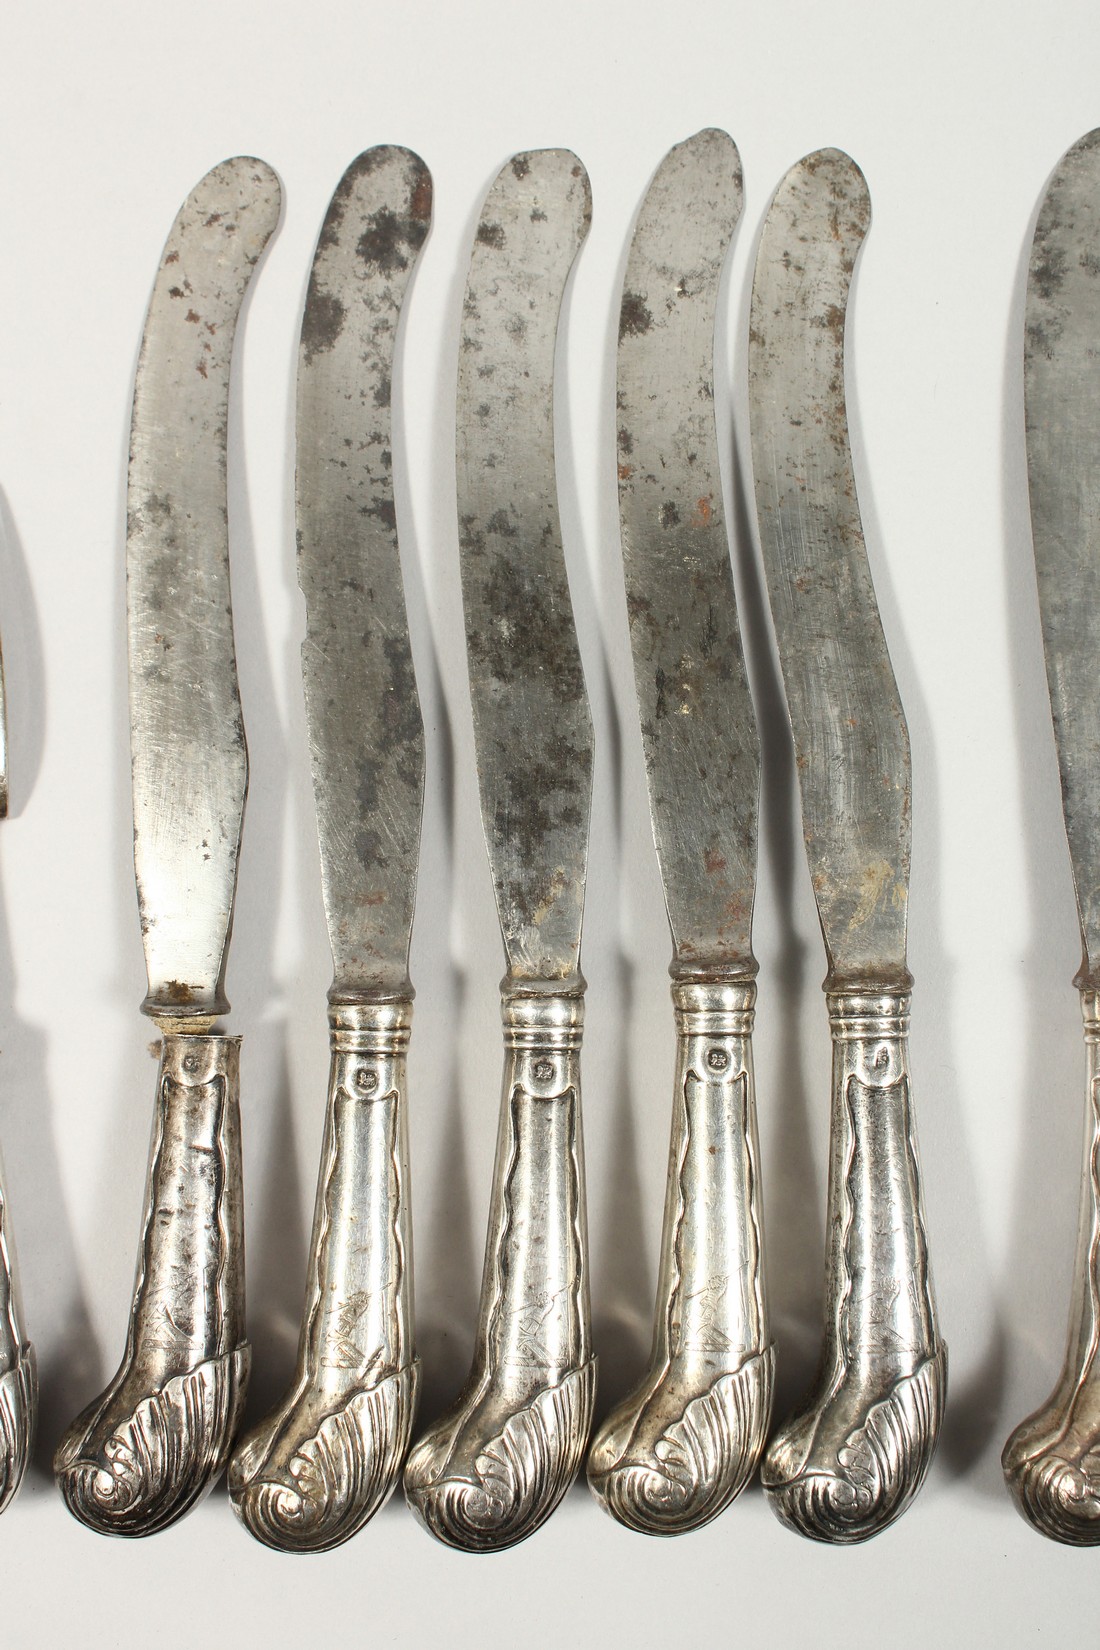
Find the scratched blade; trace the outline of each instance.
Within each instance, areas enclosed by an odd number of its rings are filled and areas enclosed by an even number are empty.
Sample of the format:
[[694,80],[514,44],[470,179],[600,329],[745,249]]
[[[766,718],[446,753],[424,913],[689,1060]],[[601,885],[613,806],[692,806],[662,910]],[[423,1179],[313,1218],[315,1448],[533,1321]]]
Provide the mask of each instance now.
[[1039,214],[1030,261],[1026,303],[1025,362],[1026,441],[1033,536],[1048,683],[1061,776],[1065,822],[1074,875],[1084,954],[1079,985],[1100,989],[1100,842],[1096,828],[1100,803],[1100,698],[1096,686],[1100,663],[1100,603],[1095,596],[1100,573],[1100,127],[1080,139],[1062,159],[1051,180]]
[[880,622],[859,515],[848,435],[844,388],[844,334],[846,307],[854,263],[870,222],[870,201],[862,174],[849,157],[834,149],[807,156],[786,175],[770,206],[757,258],[752,299],[749,358],[752,453],[761,544],[797,759],[807,852],[833,978],[872,980],[884,970],[904,974],[911,837],[909,744],[906,725]]
[[584,168],[569,151],[549,150],[518,155],[504,167],[488,194],[475,238],[464,301],[457,398],[457,480],[463,593],[482,816],[509,968],[514,977],[568,978],[578,971],[592,775],[591,721],[569,597],[556,496],[553,424],[553,373],[558,317],[567,277],[590,224],[590,189]]
[[135,864],[149,985],[145,1011],[157,1015],[209,1018],[227,1009],[222,982],[232,914],[247,776],[247,760],[237,681],[230,600],[226,475],[227,410],[230,364],[237,318],[252,272],[280,216],[280,189],[273,171],[253,158],[234,158],[214,168],[187,198],[169,235],[148,309],[135,386],[128,488],[127,581]]
[[298,577],[306,600],[307,627],[302,656],[327,921],[335,968],[334,991],[389,990],[406,994],[424,785],[423,727],[413,670],[399,559],[392,468],[391,383],[401,306],[430,223],[433,186],[424,162],[404,148],[384,146],[365,151],[348,169],[333,196],[317,245],[301,330],[297,414]]
[[706,129],[671,150],[651,183],[637,222],[625,276],[619,327],[617,394],[619,505],[631,641],[654,831],[674,945],[674,972],[752,967],[751,926],[756,873],[759,743],[742,654],[723,508],[714,408],[714,324],[721,271],[742,206],[741,165],[736,147],[726,133]]

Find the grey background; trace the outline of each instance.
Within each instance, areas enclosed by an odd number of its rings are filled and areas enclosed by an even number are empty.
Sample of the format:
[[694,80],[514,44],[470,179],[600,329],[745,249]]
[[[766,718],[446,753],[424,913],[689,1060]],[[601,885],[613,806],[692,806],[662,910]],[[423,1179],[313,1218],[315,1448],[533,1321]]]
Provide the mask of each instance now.
[[[0,830],[0,1121],[27,1315],[43,1372],[43,1432],[33,1472],[0,1526],[0,1633],[5,1644],[111,1646],[325,1642],[570,1645],[742,1642],[1030,1644],[1094,1636],[1098,1555],[1061,1550],[1028,1531],[1003,1494],[998,1458],[1005,1434],[1053,1385],[1064,1338],[1079,1175],[1084,1063],[1073,978],[1078,945],[1040,651],[1023,466],[1020,343],[1026,250],[1043,185],[1062,151],[1100,118],[1100,37],[1091,3],[798,4],[496,3],[79,4],[42,2],[5,13],[0,61],[0,609],[11,718],[13,818]],[[329,983],[297,656],[304,621],[293,569],[291,418],[296,330],[313,243],[331,191],[352,156],[376,141],[408,143],[434,170],[437,220],[410,298],[397,399],[400,525],[430,772],[413,966],[418,995],[410,1068],[419,1337],[427,1418],[458,1388],[470,1356],[497,1104],[501,954],[478,819],[461,628],[453,496],[453,385],[464,259],[483,192],[509,152],[542,145],[573,146],[592,174],[595,218],[568,303],[558,406],[562,515],[599,748],[584,955],[591,993],[584,1065],[599,1414],[627,1388],[648,1353],[674,1056],[665,922],[649,831],[620,576],[612,456],[615,316],[630,224],[651,172],[669,145],[707,123],[726,127],[742,149],[747,197],[721,313],[718,382],[738,599],[766,746],[757,945],[761,966],[757,1059],[770,1288],[784,1410],[811,1378],[819,1336],[829,1058],[821,949],[795,809],[792,765],[750,518],[744,339],[754,247],[770,193],[791,162],[826,143],[847,148],[866,171],[876,212],[852,300],[850,412],[865,531],[914,751],[913,1060],[929,1229],[952,1384],[942,1448],[925,1490],[902,1524],[861,1550],[820,1550],[780,1528],[755,1488],[707,1531],[663,1544],[626,1534],[577,1487],[545,1531],[513,1554],[479,1561],[435,1546],[395,1500],[351,1546],[312,1562],[269,1555],[237,1528],[221,1489],[180,1528],[143,1544],[107,1543],[68,1518],[47,1475],[55,1436],[120,1358],[134,1261],[154,1078],[130,852],[121,544],[129,399],[144,306],[173,213],[203,171],[233,151],[261,154],[283,177],[287,212],[247,312],[231,433],[234,608],[253,775],[228,983],[243,1062],[254,1415],[280,1394],[293,1362],[327,1066],[324,993]]]

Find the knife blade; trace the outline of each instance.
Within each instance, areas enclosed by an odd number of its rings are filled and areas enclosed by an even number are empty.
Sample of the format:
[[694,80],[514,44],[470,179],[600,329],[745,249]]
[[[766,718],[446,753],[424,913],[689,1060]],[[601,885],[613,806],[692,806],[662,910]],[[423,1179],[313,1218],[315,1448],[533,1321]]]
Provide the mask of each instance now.
[[380,146],[363,152],[347,169],[331,200],[317,244],[301,327],[297,416],[298,569],[308,617],[302,659],[326,915],[335,972],[329,996],[331,1055],[326,1117],[298,1363],[285,1400],[244,1438],[229,1466],[232,1505],[250,1532],[270,1546],[289,1551],[324,1551],[352,1537],[390,1496],[408,1448],[420,1368],[414,1352],[405,1067],[413,995],[408,969],[424,785],[424,739],[402,589],[394,495],[391,402],[397,332],[406,293],[431,222],[432,184],[423,160],[402,147]]
[[653,828],[673,940],[672,987],[678,1034],[672,1130],[652,1355],[648,1371],[600,1428],[588,1457],[588,1481],[604,1508],[643,1534],[675,1534],[704,1525],[733,1501],[755,1469],[768,1429],[774,1359],[767,1331],[751,1034],[758,968],[750,945],[757,858],[759,740],[742,654],[723,505],[714,406],[714,330],[720,278],[743,199],[740,157],[727,133],[707,129],[670,150],[650,185],[633,232],[620,309],[616,406],[620,523],[631,642]]
[[1082,963],[1074,982],[1080,992],[1087,1054],[1086,1143],[1069,1333],[1063,1369],[1053,1394],[1009,1438],[1002,1457],[1007,1484],[1021,1512],[1042,1534],[1072,1545],[1100,1545],[1100,1196],[1100,871],[1096,835],[1097,801],[1100,796],[1100,727],[1095,686],[1100,649],[1100,610],[1093,594],[1100,558],[1100,481],[1096,472],[1100,428],[1100,127],[1083,136],[1062,158],[1046,190],[1035,228],[1027,281],[1024,360],[1025,422],[1031,517],[1046,670],[1061,780],[1064,816],[1082,938]]
[[452,1408],[415,1446],[405,1471],[406,1496],[427,1530],[449,1544],[475,1551],[508,1547],[538,1529],[564,1495],[583,1458],[595,1395],[595,1360],[591,1358],[579,1072],[584,986],[579,957],[592,776],[591,720],[570,602],[555,487],[553,400],[555,342],[563,291],[590,222],[590,190],[584,167],[566,150],[517,154],[490,188],[476,232],[465,290],[459,353],[456,452],[462,586],[482,817],[507,963],[501,991],[506,1054],[500,1124],[474,1362],[468,1384]]
[[[0,1179],[0,1514],[12,1502],[21,1484],[33,1444],[38,1410],[38,1387],[35,1349],[23,1333],[13,1253],[8,1236],[8,1208],[5,1189]],[[3,667],[0,659],[0,820],[8,817],[7,725]]]
[[280,215],[278,179],[262,161],[240,156],[213,168],[180,209],[164,250],[148,310],[134,389],[127,509],[127,596],[135,871],[149,985],[143,1008],[163,1033],[146,1203],[126,1352],[114,1381],[74,1422],[58,1446],[54,1472],[73,1515],[104,1534],[145,1536],[177,1520],[207,1492],[223,1469],[243,1406],[251,1353],[244,1336],[242,1205],[239,1118],[239,1040],[212,1029],[228,1008],[223,984],[247,781],[247,759],[237,682],[230,601],[226,447],[229,383],[237,318],[253,272]]
[[844,335],[851,276],[871,217],[864,176],[848,156],[829,148],[808,156],[788,172],[771,203],[760,244],[753,283],[749,353],[750,424],[759,534],[796,756],[805,842],[829,965],[825,984],[833,1049],[825,1341],[819,1381],[804,1410],[782,1427],[766,1453],[762,1479],[776,1515],[801,1533],[826,1542],[853,1542],[869,1538],[901,1515],[924,1479],[937,1442],[946,1386],[946,1350],[938,1335],[922,1208],[910,1089],[908,1034],[912,979],[906,961],[911,779],[908,734],[878,612],[860,519],[849,443],[844,384]]

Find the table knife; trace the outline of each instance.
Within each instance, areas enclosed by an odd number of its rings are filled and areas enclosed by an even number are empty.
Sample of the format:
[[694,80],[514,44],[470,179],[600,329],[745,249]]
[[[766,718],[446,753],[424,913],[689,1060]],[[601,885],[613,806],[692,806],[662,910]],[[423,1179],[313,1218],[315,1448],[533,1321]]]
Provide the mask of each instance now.
[[770,1410],[774,1359],[767,1326],[751,1036],[756,990],[751,934],[757,859],[759,741],[742,655],[723,506],[714,407],[714,324],[721,273],[743,201],[737,148],[725,133],[708,129],[672,149],[658,170],[641,208],[630,249],[620,310],[616,407],[620,521],[631,641],[654,834],[673,941],[672,992],[678,1036],[671,1139],[653,1345],[648,1372],[601,1427],[588,1457],[588,1481],[603,1506],[621,1522],[644,1533],[670,1535],[697,1528],[722,1511],[751,1478],[763,1449]]
[[279,181],[262,161],[235,157],[208,172],[182,206],[166,244],[148,310],[135,384],[128,483],[127,550],[128,649],[135,867],[148,982],[144,1008],[162,1034],[146,1201],[127,1344],[121,1367],[108,1388],[73,1423],[58,1446],[54,1471],[74,1516],[104,1534],[147,1536],[178,1520],[207,1492],[224,1467],[243,1406],[251,1356],[245,1337],[238,1040],[215,1029],[229,1007],[223,985],[247,781],[247,759],[234,653],[229,577],[226,466],[228,390],[235,328],[245,291],[281,211]]
[[804,837],[828,960],[826,988],[833,1054],[824,1347],[816,1388],[805,1409],[780,1430],[767,1450],[761,1476],[779,1519],[809,1537],[836,1543],[860,1542],[901,1515],[925,1478],[938,1437],[946,1388],[946,1350],[938,1334],[923,1214],[911,1098],[908,1041],[912,980],[905,958],[911,842],[911,764],[907,729],[877,609],[859,513],[848,435],[844,383],[845,318],[853,267],[871,218],[864,176],[846,154],[825,149],[803,159],[787,174],[771,203],[758,252],[752,294],[749,357],[750,423],[759,533],[799,776]]
[[402,303],[430,225],[432,185],[425,163],[406,149],[381,145],[357,157],[338,185],[321,229],[306,299],[299,350],[297,425],[298,568],[308,616],[302,658],[326,914],[334,966],[329,1006],[331,1053],[326,1117],[297,1368],[287,1398],[242,1441],[230,1463],[229,1484],[234,1508],[253,1535],[286,1551],[325,1551],[355,1534],[391,1494],[405,1458],[417,1396],[419,1368],[414,1349],[405,1069],[412,1003],[409,957],[424,786],[424,740],[403,597],[394,500],[391,384]]
[[[23,1336],[14,1263],[8,1235],[8,1210],[4,1187],[0,1180],[0,1512],[4,1511],[17,1494],[26,1468],[34,1438],[38,1400],[36,1361],[33,1345]],[[8,816],[8,778],[6,702],[2,663],[0,659],[0,820]]]
[[1096,694],[1100,658],[1100,608],[1095,593],[1100,554],[1100,127],[1074,143],[1055,171],[1040,209],[1030,258],[1026,297],[1024,375],[1028,480],[1042,632],[1066,827],[1082,937],[1082,964],[1074,982],[1080,993],[1087,1058],[1085,1157],[1070,1327],[1063,1371],[1051,1398],[1012,1433],[1002,1456],[1007,1483],[1024,1517],[1050,1538],[1074,1545],[1100,1544],[1100,984],[1100,844],[1097,833],[1097,799],[1100,794],[1100,705]]
[[508,1547],[537,1530],[562,1498],[581,1463],[591,1421],[597,1372],[590,1344],[579,1066],[584,988],[579,955],[591,795],[592,727],[568,590],[555,486],[552,387],[558,315],[567,277],[591,221],[588,177],[573,153],[551,150],[517,155],[504,167],[488,194],[476,232],[462,312],[457,403],[457,477],[461,570],[481,809],[506,957],[502,994],[505,1058],[501,1114],[474,1361],[469,1381],[454,1406],[414,1447],[404,1476],[408,1502],[428,1530],[448,1544],[476,1552]]

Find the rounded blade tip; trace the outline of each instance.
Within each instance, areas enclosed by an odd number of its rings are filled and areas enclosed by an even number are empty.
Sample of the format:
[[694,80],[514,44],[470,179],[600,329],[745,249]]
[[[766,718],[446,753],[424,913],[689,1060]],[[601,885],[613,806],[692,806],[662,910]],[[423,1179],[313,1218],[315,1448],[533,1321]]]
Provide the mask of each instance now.
[[[534,198],[542,191],[552,191],[574,199],[578,208],[578,233],[583,238],[590,226],[592,210],[591,184],[586,168],[574,152],[564,148],[549,148],[516,152],[502,167],[488,193],[482,215],[483,222],[491,203],[501,195],[515,196],[517,183]],[[574,180],[578,187],[575,191],[566,186],[563,192],[561,185],[567,180]]]
[[[361,152],[346,168],[334,193],[326,220],[326,229],[334,215],[342,215],[353,195],[366,194],[369,181],[381,173],[404,174],[409,198],[407,217],[423,225],[425,236],[431,223],[433,203],[433,182],[429,168],[417,153],[401,145],[382,144],[373,146]],[[390,199],[396,192],[395,186],[386,178],[378,181],[370,191],[372,197],[382,192]]]
[[738,191],[743,187],[742,163],[737,145],[728,132],[718,127],[705,127],[673,146],[658,169],[659,173],[675,159],[687,160],[716,172],[727,171],[735,178]]
[[849,210],[848,222],[840,226],[841,230],[862,238],[869,228],[871,219],[871,199],[865,176],[853,158],[844,151],[833,147],[824,147],[805,156],[789,169],[776,192],[776,200],[801,188],[810,191],[815,197],[825,195],[847,203]]
[[177,216],[177,230],[194,217],[202,219],[202,228],[217,232],[224,221],[232,219],[238,225],[246,215],[250,221],[249,239],[254,240],[256,257],[279,223],[282,209],[282,188],[278,175],[266,162],[251,156],[235,156],[222,161],[208,171],[191,190]]
[[[716,128],[705,128],[670,148],[653,174],[635,224],[624,304],[638,301],[630,289],[634,263],[657,255],[663,266],[668,254],[659,250],[668,236],[670,222],[679,222],[677,256],[686,264],[713,256],[714,235],[719,234],[723,255],[736,227],[743,207],[743,180],[739,152],[730,135]],[[633,334],[634,328],[620,324],[620,341]]]

